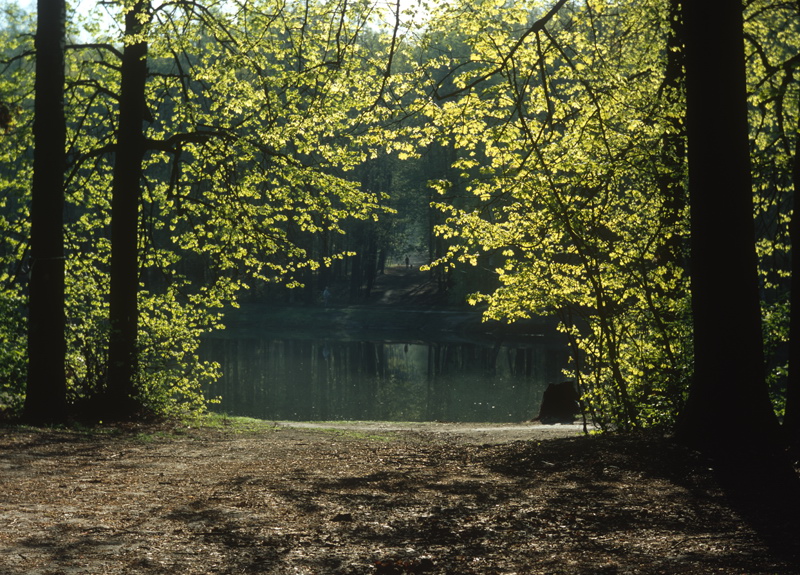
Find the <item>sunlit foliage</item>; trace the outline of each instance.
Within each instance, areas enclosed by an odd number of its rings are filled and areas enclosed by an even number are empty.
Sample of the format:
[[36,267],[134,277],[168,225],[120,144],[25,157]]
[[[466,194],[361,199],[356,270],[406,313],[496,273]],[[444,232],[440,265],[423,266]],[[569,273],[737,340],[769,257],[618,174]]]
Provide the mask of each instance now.
[[31,26],[31,20],[15,4],[3,2],[0,6],[0,106],[3,112],[3,124],[0,129],[0,416],[4,412],[15,412],[20,409],[25,383],[27,357],[25,347],[25,289],[27,281],[29,222],[29,199],[32,171],[32,137],[30,128],[33,85],[32,63],[25,56],[33,49],[33,36],[23,34]]
[[800,90],[796,77],[800,69],[800,8],[797,4],[756,1],[748,4],[745,16],[745,29],[750,99],[751,154],[755,189],[757,242],[762,284],[765,343],[771,358],[769,375],[779,414],[783,409],[783,387],[788,369],[785,348],[788,341],[789,301],[791,282],[791,240],[789,230],[798,173],[792,171],[797,169],[798,137],[800,133]]
[[490,21],[489,35],[480,26],[459,28],[469,53],[445,65],[453,71],[440,95],[426,109],[442,140],[457,151],[460,180],[434,182],[441,195],[439,206],[448,219],[437,231],[451,242],[442,266],[458,261],[493,269],[501,284],[496,290],[472,295],[472,303],[488,303],[487,317],[508,320],[557,313],[573,347],[572,375],[579,383],[589,412],[601,426],[623,428],[669,423],[679,407],[691,359],[686,320],[688,285],[681,258],[685,226],[685,204],[674,188],[682,188],[684,170],[680,150],[666,143],[680,133],[681,92],[672,88],[666,76],[667,39],[672,32],[665,2],[613,3],[592,2],[566,5],[544,24],[547,5],[514,3],[512,8],[492,3],[449,5],[439,17],[451,21]]
[[[340,221],[375,217],[379,202],[375,194],[363,189],[351,171],[369,154],[368,112],[380,95],[373,78],[383,73],[389,44],[377,38],[368,52],[359,40],[378,13],[367,3],[266,2],[152,3],[145,12],[143,37],[124,41],[147,40],[149,76],[145,98],[147,147],[139,208],[140,403],[154,413],[203,408],[202,386],[216,376],[218,367],[198,362],[199,335],[220,326],[223,307],[236,304],[237,292],[255,280],[299,285],[303,269],[324,266],[347,254],[330,252],[315,260],[304,247],[304,238],[322,231],[341,234]],[[69,51],[67,94],[70,163],[67,180],[68,370],[70,399],[75,405],[89,401],[105,388],[107,367],[110,198],[120,83],[121,16],[129,7],[107,4],[111,27],[90,24]],[[16,243],[5,248],[4,284],[10,284],[10,264],[24,262],[27,192],[24,163],[3,163],[11,184],[2,191],[9,196],[17,188],[20,214],[16,222],[6,221],[11,210],[3,209],[3,227],[17,226]],[[6,137],[2,153],[21,153]],[[19,302],[14,291],[4,301]],[[9,316],[8,330],[17,329]],[[13,82],[7,71],[3,82]],[[26,132],[14,130],[15,139]]]
[[[217,376],[218,366],[198,361],[199,336],[224,324],[223,315],[243,290],[270,283],[297,286],[355,253],[352,242],[337,241],[350,231],[409,247],[408,228],[426,237],[440,286],[484,309],[486,317],[511,322],[536,315],[556,315],[574,357],[568,376],[578,382],[588,414],[604,429],[626,429],[671,424],[682,407],[692,364],[686,246],[688,237],[680,23],[678,0],[604,1],[480,0],[417,4],[398,17],[395,1],[213,1],[150,3],[142,13],[142,38],[122,38],[122,15],[133,3],[104,3],[105,18],[73,17],[66,86],[70,165],[67,174],[67,323],[70,402],[84,404],[107,385],[110,197],[120,88],[119,64],[123,42],[147,41],[149,73],[144,101],[147,147],[139,208],[140,400],[151,412],[172,414],[204,408],[203,386]],[[765,329],[778,402],[787,364],[781,353],[787,338],[791,204],[797,183],[791,177],[797,154],[800,21],[798,4],[756,0],[745,3],[751,137]],[[0,103],[5,111],[0,128],[0,409],[18,408],[24,380],[24,286],[26,281],[32,95],[30,21],[13,3],[2,7],[0,55]],[[381,219],[394,209],[408,209],[391,220]]]

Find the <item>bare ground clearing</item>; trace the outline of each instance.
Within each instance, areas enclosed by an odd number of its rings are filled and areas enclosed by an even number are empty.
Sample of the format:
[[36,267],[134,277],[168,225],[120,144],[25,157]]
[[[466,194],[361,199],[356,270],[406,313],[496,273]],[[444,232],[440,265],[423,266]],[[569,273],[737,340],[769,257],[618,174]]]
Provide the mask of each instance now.
[[469,574],[766,574],[800,573],[792,559],[791,543],[768,541],[737,513],[715,482],[708,463],[661,437],[579,437],[580,427],[563,426],[419,425],[318,423],[317,427],[197,428],[164,424],[89,431],[0,428],[0,575],[133,574],[330,574],[334,575]]

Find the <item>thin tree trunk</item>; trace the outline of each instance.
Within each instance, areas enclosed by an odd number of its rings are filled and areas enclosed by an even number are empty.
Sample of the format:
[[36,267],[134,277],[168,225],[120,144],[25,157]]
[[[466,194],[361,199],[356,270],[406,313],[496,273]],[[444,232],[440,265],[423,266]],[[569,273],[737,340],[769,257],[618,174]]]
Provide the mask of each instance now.
[[29,290],[28,355],[29,360],[26,398],[23,417],[28,421],[38,423],[62,422],[67,416],[65,361],[65,298],[63,230],[65,153],[64,76],[65,0],[39,0],[37,29],[35,41],[36,57],[34,136],[35,141],[31,215],[31,272]]
[[[137,297],[139,286],[138,253],[138,214],[143,158],[145,145],[143,129],[145,99],[144,95],[147,72],[147,44],[142,41],[125,46],[123,53],[119,121],[113,180],[112,203],[112,247],[111,256],[109,374],[107,397],[108,403],[103,407],[107,417],[121,419],[131,417],[138,408],[135,380],[138,366],[137,336],[138,328],[138,314]],[[147,8],[147,2],[139,2],[134,9],[126,14],[126,36],[139,35],[144,27],[138,18]]]

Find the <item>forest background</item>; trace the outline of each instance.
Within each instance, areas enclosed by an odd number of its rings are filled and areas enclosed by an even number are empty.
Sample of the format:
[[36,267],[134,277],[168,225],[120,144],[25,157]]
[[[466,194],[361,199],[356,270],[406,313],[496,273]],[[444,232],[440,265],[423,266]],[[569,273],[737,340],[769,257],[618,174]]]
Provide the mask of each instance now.
[[[505,323],[536,315],[557,316],[570,342],[572,370],[588,414],[601,429],[672,428],[685,413],[712,429],[724,418],[750,418],[762,427],[796,421],[798,367],[789,363],[800,337],[790,332],[791,277],[798,177],[800,2],[750,0],[732,22],[719,10],[720,30],[732,30],[744,53],[726,51],[715,28],[705,30],[708,52],[722,70],[742,68],[746,158],[714,149],[724,165],[744,168],[749,230],[729,218],[725,175],[717,169],[722,194],[701,201],[692,196],[687,131],[692,129],[692,73],[697,77],[697,16],[694,33],[679,0],[453,2],[412,4],[363,0],[101,2],[86,15],[62,10],[60,1],[41,0],[37,17],[10,1],[2,5],[0,53],[0,228],[0,406],[4,415],[42,423],[81,417],[108,420],[151,414],[173,416],[208,408],[203,389],[219,375],[219,366],[197,359],[201,335],[224,326],[224,311],[249,298],[312,305],[326,285],[335,285],[353,303],[365,297],[390,256],[420,251],[431,262],[430,273],[453,305],[466,301]],[[692,209],[705,202],[718,217],[711,231],[720,261],[752,261],[757,290],[757,340],[767,354],[741,392],[732,381],[710,389],[694,370],[698,340],[698,281],[689,280],[698,228]],[[732,338],[754,326],[723,276],[713,292],[737,333],[720,324],[704,340]],[[737,126],[733,92],[704,110],[724,124]],[[692,386],[708,390],[703,408],[713,405],[718,417],[686,408]],[[49,93],[63,117],[33,113]],[[731,233],[744,245],[724,243]],[[740,353],[727,349],[734,367]]]

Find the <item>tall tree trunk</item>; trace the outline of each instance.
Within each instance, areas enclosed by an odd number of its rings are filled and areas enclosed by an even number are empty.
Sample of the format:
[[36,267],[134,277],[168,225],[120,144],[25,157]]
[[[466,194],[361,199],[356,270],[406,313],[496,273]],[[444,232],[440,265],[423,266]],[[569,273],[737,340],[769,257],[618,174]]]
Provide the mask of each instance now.
[[[791,267],[792,277],[790,297],[789,362],[789,370],[787,384],[787,397],[784,424],[791,447],[795,454],[800,455],[800,135],[795,144],[795,154],[793,170],[793,205],[792,218],[790,223]],[[797,132],[800,133],[800,124]]]
[[[131,417],[138,408],[135,380],[138,366],[137,336],[138,328],[138,314],[137,297],[139,285],[138,260],[138,212],[143,158],[145,146],[143,127],[145,112],[145,87],[147,72],[147,42],[139,41],[125,46],[122,60],[119,121],[113,178],[112,205],[112,236],[110,298],[110,336],[107,403],[104,407],[105,417],[119,419]],[[125,17],[126,37],[138,36],[144,28],[140,18],[148,8],[147,1],[140,1]]]
[[764,448],[778,437],[779,427],[769,399],[765,378],[756,256],[748,135],[742,4],[738,2],[708,2],[704,0],[687,0],[684,4],[686,40],[687,126],[691,215],[691,268],[695,356],[694,377],[678,434],[688,442],[712,452],[744,451],[746,447]]
[[[686,238],[684,234],[674,233],[682,223],[687,200],[683,170],[686,162],[686,138],[684,122],[685,114],[677,111],[674,115],[670,114],[667,119],[671,129],[662,138],[659,162],[666,168],[658,177],[657,181],[664,207],[660,215],[662,228],[674,232],[659,255],[661,262],[681,265],[686,262]],[[681,0],[669,0],[670,33],[667,38],[667,49],[665,75],[663,83],[658,95],[659,100],[665,101],[669,104],[677,102],[685,86],[684,24],[681,15]],[[679,294],[670,294],[677,298]]]
[[67,416],[65,361],[64,252],[63,241],[64,179],[65,165],[64,68],[65,0],[38,0],[37,30],[35,39],[36,57],[34,137],[35,141],[31,215],[31,254],[32,260],[29,293],[28,352],[29,363],[24,418],[36,423],[51,423],[63,421]]

